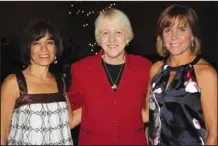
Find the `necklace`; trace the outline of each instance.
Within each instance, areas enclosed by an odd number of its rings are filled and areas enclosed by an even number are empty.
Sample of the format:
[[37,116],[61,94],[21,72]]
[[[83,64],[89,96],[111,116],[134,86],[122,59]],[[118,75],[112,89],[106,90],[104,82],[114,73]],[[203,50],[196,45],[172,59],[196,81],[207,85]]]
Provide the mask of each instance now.
[[114,82],[108,69],[104,60],[102,60],[107,73],[112,84],[111,88],[115,91],[117,88],[117,82],[121,74],[121,72],[123,68],[124,62],[121,66],[119,72],[116,78],[115,82]]

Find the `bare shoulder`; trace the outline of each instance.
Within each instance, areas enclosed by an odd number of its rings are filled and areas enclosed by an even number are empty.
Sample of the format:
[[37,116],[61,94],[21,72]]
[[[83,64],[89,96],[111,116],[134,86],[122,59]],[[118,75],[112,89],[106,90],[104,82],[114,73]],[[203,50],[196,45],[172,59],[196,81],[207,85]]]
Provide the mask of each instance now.
[[[4,81],[1,86],[1,94],[6,93],[10,93],[18,95],[19,91],[19,89],[17,81],[15,74],[11,74],[7,76],[4,80]],[[14,90],[11,90],[12,89]]]
[[195,68],[196,75],[199,81],[213,80],[217,81],[217,71],[215,69],[210,63],[203,59],[200,59],[198,63],[194,66]]
[[11,74],[9,75],[5,78],[3,83],[2,86],[7,86],[8,85],[12,86],[16,84],[17,84],[17,80],[15,74]]
[[157,74],[158,71],[161,67],[163,63],[163,61],[158,61],[154,63],[151,67],[150,71],[150,75],[151,79],[155,74]]

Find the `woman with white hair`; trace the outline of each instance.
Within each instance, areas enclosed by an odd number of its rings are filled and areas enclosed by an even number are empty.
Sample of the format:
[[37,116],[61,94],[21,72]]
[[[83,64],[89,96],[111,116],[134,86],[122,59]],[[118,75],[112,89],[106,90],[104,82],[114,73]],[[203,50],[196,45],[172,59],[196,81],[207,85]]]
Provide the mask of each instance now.
[[125,48],[133,38],[133,31],[129,19],[122,11],[115,9],[110,9],[101,13],[97,18],[95,24],[95,37],[98,44],[103,49],[96,55],[90,56],[83,59],[72,64],[71,70],[72,76],[71,86],[68,94],[77,119],[78,124],[81,122],[79,138],[79,145],[95,145],[99,144],[104,145],[118,145],[122,144],[143,145],[147,145],[141,113],[145,100],[145,96],[149,78],[149,70],[152,63],[147,59],[139,56],[126,53]]

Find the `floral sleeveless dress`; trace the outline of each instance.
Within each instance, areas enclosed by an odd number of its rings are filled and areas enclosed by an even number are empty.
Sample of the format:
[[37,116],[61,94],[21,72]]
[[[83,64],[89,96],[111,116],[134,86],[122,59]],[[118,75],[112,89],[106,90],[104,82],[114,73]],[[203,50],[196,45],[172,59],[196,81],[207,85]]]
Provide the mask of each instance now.
[[[151,90],[149,98],[149,105],[150,115],[149,113],[150,122],[148,130],[148,138],[149,144],[154,145],[204,145],[204,142],[207,137],[207,132],[205,127],[205,123],[203,117],[201,102],[201,94],[200,89],[198,85],[193,65],[195,65],[199,60],[201,56],[197,56],[191,63],[187,64],[177,67],[171,67],[166,64],[166,60],[163,61],[163,64],[159,72],[152,80],[150,86],[151,86]],[[169,77],[170,71],[176,71],[174,78],[167,88],[166,88]]]
[[56,76],[57,83],[59,91],[58,93],[44,94],[28,94],[27,86],[24,75],[20,72],[16,74],[17,80],[19,87],[20,92],[20,96],[16,102],[15,106],[15,110],[13,112],[12,118],[8,140],[8,145],[73,145],[73,141],[71,135],[68,119],[68,107],[64,96],[62,79],[58,76]]

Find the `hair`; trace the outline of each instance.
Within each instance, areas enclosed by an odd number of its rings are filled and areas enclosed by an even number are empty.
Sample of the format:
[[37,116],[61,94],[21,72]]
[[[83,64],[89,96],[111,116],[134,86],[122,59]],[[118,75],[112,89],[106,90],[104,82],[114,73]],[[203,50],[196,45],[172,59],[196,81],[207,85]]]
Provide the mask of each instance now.
[[33,41],[37,41],[44,37],[47,33],[51,39],[55,42],[56,56],[59,57],[62,55],[63,49],[62,39],[61,38],[58,31],[54,25],[47,21],[42,19],[37,19],[32,21],[31,21],[25,29],[21,38],[20,44],[21,48],[20,52],[21,60],[24,64],[29,65],[30,63],[31,56],[30,55],[31,49],[31,45]]
[[191,51],[195,54],[200,54],[200,35],[198,22],[198,18],[196,12],[191,8],[186,6],[176,5],[172,5],[168,7],[161,13],[161,14],[158,20],[157,27],[157,38],[156,47],[157,51],[160,56],[164,57],[169,55],[169,53],[166,48],[165,48],[162,34],[164,29],[167,27],[172,26],[175,24],[176,20],[179,20],[179,25],[181,24],[185,26],[189,26],[192,32],[194,39],[191,46]]
[[120,10],[113,8],[111,8],[107,10],[102,12],[101,13],[96,19],[95,24],[95,39],[98,40],[99,40],[100,36],[99,36],[100,34],[102,22],[102,20],[106,18],[115,19],[119,21],[122,26],[123,24],[125,31],[126,31],[128,36],[128,40],[130,41],[132,40],[134,36],[130,21],[126,14]]

